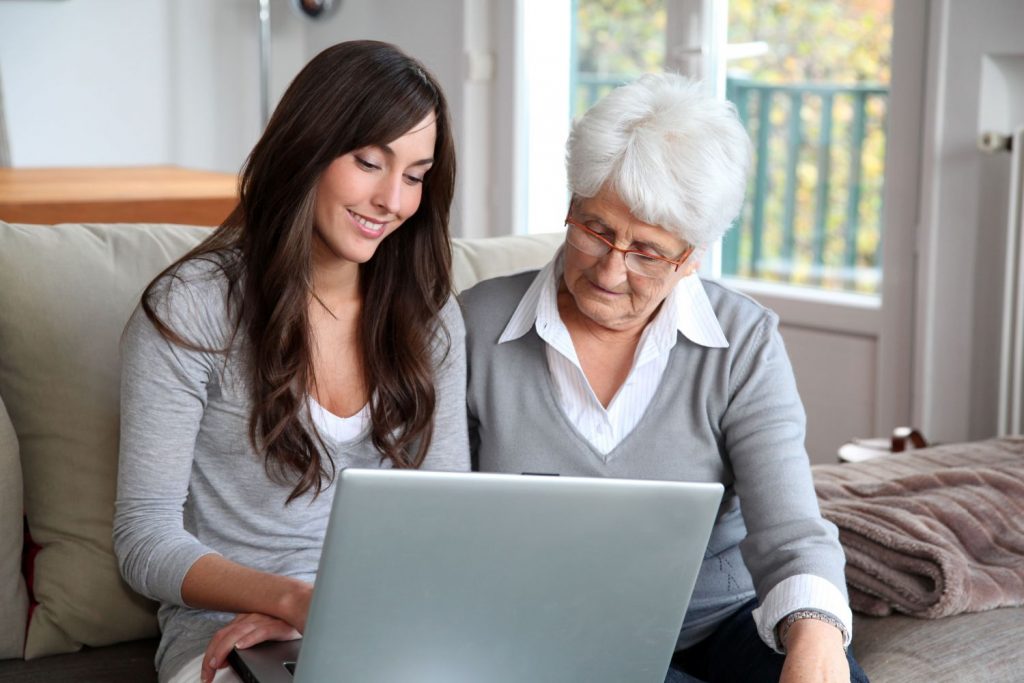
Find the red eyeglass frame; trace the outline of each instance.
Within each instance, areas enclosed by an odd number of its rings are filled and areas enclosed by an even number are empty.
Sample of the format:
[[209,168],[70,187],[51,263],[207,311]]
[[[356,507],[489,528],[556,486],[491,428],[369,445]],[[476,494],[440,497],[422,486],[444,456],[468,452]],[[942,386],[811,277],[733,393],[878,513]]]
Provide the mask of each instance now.
[[611,249],[626,255],[632,253],[639,255],[645,258],[657,260],[665,262],[673,266],[673,272],[677,272],[680,266],[682,266],[695,250],[695,245],[689,245],[680,257],[674,260],[639,250],[633,249],[625,249],[618,247],[603,236],[597,233],[585,225],[571,218],[571,214],[567,214],[565,221],[566,226],[571,225],[580,229],[602,242]]

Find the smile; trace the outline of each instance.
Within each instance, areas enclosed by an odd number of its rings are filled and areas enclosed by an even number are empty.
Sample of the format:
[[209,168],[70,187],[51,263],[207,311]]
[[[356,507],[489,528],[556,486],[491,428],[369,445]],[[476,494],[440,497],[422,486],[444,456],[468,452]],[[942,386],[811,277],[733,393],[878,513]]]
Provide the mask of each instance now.
[[377,222],[355,213],[350,210],[348,212],[352,219],[362,230],[365,235],[372,238],[380,237],[383,233],[387,225],[387,222]]

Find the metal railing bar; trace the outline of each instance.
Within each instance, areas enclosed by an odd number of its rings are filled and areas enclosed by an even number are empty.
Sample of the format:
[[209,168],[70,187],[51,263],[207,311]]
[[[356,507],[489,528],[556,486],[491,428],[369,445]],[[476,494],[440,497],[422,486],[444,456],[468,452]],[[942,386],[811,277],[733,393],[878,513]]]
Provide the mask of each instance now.
[[814,234],[812,249],[813,251],[812,264],[824,264],[824,252],[827,236],[828,208],[830,189],[831,159],[831,142],[832,120],[834,98],[832,93],[820,94],[822,106],[817,166],[818,172],[816,187]]
[[857,262],[857,242],[859,227],[859,214],[861,193],[862,159],[865,134],[865,114],[867,94],[862,91],[853,93],[854,117],[851,134],[849,178],[847,182],[848,192],[845,231],[845,257],[844,261],[847,268],[851,269],[855,267]]
[[783,222],[784,236],[782,244],[782,260],[792,261],[795,247],[797,171],[802,143],[802,123],[801,119],[803,99],[802,93],[794,92],[789,94],[790,105],[788,135],[788,143],[786,177],[784,212]]
[[772,95],[771,91],[763,90],[758,93],[758,126],[756,160],[755,188],[753,202],[752,225],[752,239],[749,266],[750,272],[754,277],[758,274],[763,244],[764,218],[764,212],[768,181],[767,174],[769,151],[769,135],[771,128],[770,116]]

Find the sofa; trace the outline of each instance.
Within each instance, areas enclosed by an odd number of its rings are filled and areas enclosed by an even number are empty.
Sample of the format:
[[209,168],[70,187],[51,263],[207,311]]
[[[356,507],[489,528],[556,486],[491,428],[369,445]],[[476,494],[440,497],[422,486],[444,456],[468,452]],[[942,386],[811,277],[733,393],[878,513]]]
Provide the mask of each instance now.
[[[116,479],[118,426],[118,337],[145,284],[167,264],[208,234],[208,228],[152,224],[66,224],[52,227],[0,224],[0,681],[156,681],[152,661],[158,632],[152,603],[133,593],[120,579],[111,546],[111,522]],[[1019,645],[1024,633],[1024,607],[927,621],[897,615],[880,618],[856,617],[854,650],[873,681],[1024,681],[1024,656]],[[460,290],[481,279],[541,265],[552,255],[560,235],[457,240],[454,249],[455,285]]]

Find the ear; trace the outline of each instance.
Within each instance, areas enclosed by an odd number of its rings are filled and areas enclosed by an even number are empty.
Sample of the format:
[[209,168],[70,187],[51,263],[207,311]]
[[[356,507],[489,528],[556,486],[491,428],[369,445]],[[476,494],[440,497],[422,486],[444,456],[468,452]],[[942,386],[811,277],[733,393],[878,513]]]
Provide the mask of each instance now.
[[683,273],[682,277],[686,277],[695,273],[699,270],[703,258],[706,252],[706,247],[699,246],[694,248],[694,249],[683,265],[681,269]]

